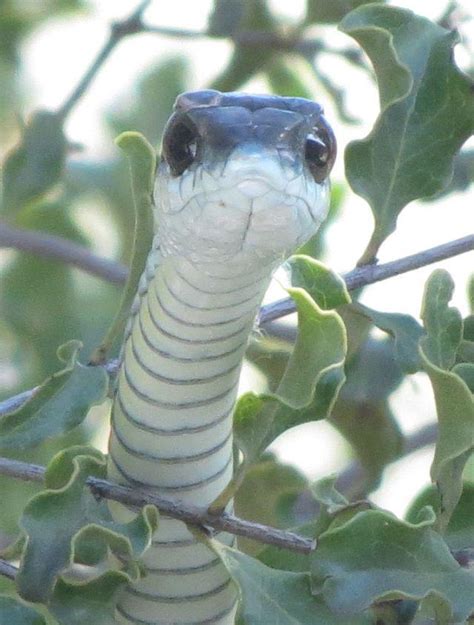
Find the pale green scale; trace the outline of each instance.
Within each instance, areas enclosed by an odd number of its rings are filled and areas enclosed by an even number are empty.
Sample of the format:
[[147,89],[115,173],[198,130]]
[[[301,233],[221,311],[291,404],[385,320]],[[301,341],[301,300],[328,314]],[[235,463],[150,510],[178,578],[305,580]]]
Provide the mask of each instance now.
[[[314,233],[327,212],[328,196],[327,176],[334,157],[334,141],[318,105],[306,100],[203,91],[182,95],[164,134],[163,157],[158,170],[155,198],[157,230],[126,340],[115,395],[109,453],[109,477],[115,481],[150,490],[168,498],[203,507],[210,505],[231,480],[233,472],[232,415],[246,343],[274,268]],[[233,625],[239,591],[215,553],[194,537],[182,522],[162,516],[152,544],[142,559],[147,574],[119,596],[116,617],[117,623],[151,625]],[[129,518],[134,512],[111,502],[112,513],[119,519]],[[228,545],[236,543],[233,536],[221,533],[216,538]]]

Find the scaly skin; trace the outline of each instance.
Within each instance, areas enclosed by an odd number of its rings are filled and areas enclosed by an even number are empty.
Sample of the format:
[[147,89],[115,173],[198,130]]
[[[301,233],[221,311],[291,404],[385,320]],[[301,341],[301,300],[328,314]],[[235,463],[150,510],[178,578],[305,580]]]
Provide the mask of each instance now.
[[[246,137],[225,147],[223,158],[216,158],[216,153],[223,149],[222,128],[230,136],[237,126],[225,119],[218,122],[218,141],[201,117],[202,97],[221,107],[221,94],[210,92],[183,95],[177,106],[178,113],[197,110],[196,126],[215,151],[199,155],[179,175],[165,158],[158,169],[156,198],[157,244],[149,260],[149,274],[126,340],[113,408],[109,461],[109,478],[199,506],[210,505],[232,478],[232,415],[246,343],[274,268],[314,233],[327,212],[328,182],[316,183],[300,153],[291,160],[276,149],[274,137],[263,141],[256,130],[245,130]],[[147,573],[139,582],[126,588],[119,599],[116,621],[123,624],[233,625],[237,606],[237,589],[215,553],[197,541],[182,522],[161,516],[159,528],[143,560]],[[303,138],[312,127],[304,115],[293,113],[286,118],[270,112],[285,133],[296,122],[305,125],[299,132]],[[124,521],[133,514],[120,504],[110,504],[115,517]],[[244,105],[242,116],[262,124],[262,112],[252,113]],[[234,537],[221,533],[216,538],[230,546]]]

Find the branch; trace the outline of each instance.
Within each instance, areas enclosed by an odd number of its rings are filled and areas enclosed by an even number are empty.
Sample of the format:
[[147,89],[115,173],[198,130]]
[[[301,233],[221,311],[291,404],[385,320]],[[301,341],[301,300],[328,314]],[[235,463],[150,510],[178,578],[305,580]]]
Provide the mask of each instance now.
[[[273,545],[303,554],[308,554],[315,548],[315,541],[291,532],[247,521],[225,512],[218,515],[209,514],[207,510],[164,499],[160,496],[124,486],[111,483],[102,479],[89,477],[86,482],[92,493],[96,496],[113,500],[139,509],[148,504],[154,505],[166,515],[196,526],[209,526],[217,530],[252,539],[267,544]],[[26,481],[43,482],[45,471],[44,467],[5,458],[0,458],[0,474]]]
[[[88,249],[59,237],[15,228],[0,224],[0,247],[13,247],[70,263],[92,274],[116,283],[124,283],[128,270],[124,265],[95,256]],[[343,276],[349,290],[354,290],[366,285],[387,279],[454,256],[474,250],[474,234],[394,261],[379,265],[372,265],[356,268]],[[295,305],[289,297],[261,307],[257,321],[260,326],[295,312]],[[38,386],[0,402],[0,417],[17,408],[34,394]],[[117,361],[111,361],[104,366],[112,374],[117,370]]]
[[55,259],[77,267],[88,273],[104,279],[115,284],[122,284],[126,279],[129,270],[125,265],[95,255],[86,247],[73,242],[65,238],[37,231],[23,229],[12,226],[0,221],[0,247],[17,249],[35,254],[46,258]]
[[57,112],[59,117],[64,120],[86,91],[102,66],[120,41],[127,36],[139,33],[144,32],[145,28],[142,22],[142,14],[149,4],[151,0],[143,0],[130,16],[122,21],[112,24],[108,39],[93,62],[71,94]]
[[[431,264],[464,253],[474,250],[474,234],[455,240],[400,259],[379,265],[374,264],[357,267],[348,273],[342,276],[349,291],[355,290],[367,285],[381,281]],[[262,325],[295,312],[296,308],[293,302],[289,297],[261,307],[258,318],[258,325]]]
[[326,50],[324,43],[318,39],[310,38],[302,38],[290,35],[283,36],[278,33],[274,32],[254,30],[250,31],[239,31],[227,34],[216,34],[208,32],[168,27],[144,25],[143,32],[151,33],[168,37],[192,39],[201,39],[205,38],[220,39],[229,39],[235,44],[246,47],[274,49],[278,50],[295,51],[308,54],[315,54],[323,49]]

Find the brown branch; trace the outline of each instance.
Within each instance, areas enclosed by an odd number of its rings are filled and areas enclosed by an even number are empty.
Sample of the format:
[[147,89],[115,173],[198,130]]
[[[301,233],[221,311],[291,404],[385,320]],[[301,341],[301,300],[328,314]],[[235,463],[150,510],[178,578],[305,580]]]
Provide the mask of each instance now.
[[[60,237],[16,228],[0,223],[0,247],[10,247],[27,251],[72,264],[86,271],[115,283],[124,283],[128,272],[124,265],[95,256],[87,249]],[[372,265],[356,268],[343,276],[349,290],[354,290],[369,284],[387,279],[469,251],[474,250],[474,234],[406,257],[380,265]],[[261,307],[258,319],[258,325],[263,325],[295,312],[295,305],[289,297]],[[0,417],[17,408],[34,394],[37,387],[0,402]],[[105,365],[111,374],[117,367],[117,363],[113,361]]]
[[74,266],[88,273],[104,279],[115,284],[121,284],[125,282],[128,272],[128,268],[120,263],[97,256],[85,247],[62,237],[41,232],[14,227],[0,221],[0,247],[16,249],[35,254],[42,257],[61,261]]
[[[449,258],[474,250],[474,235],[470,235],[403,258],[379,265],[373,264],[357,267],[348,273],[342,276],[349,291],[355,290],[367,285],[381,281],[434,263]],[[264,306],[260,310],[257,324],[261,325],[295,312],[294,302],[289,298],[285,298]]]
[[[300,553],[308,554],[315,548],[315,541],[291,532],[247,521],[225,512],[218,515],[210,515],[207,510],[164,499],[160,496],[124,486],[111,483],[102,479],[88,477],[86,484],[96,496],[110,499],[137,508],[141,508],[148,504],[154,505],[162,512],[171,517],[199,527],[211,527],[217,530],[248,538],[267,544],[273,545]],[[45,468],[40,466],[0,457],[0,474],[26,481],[42,482],[44,478]]]

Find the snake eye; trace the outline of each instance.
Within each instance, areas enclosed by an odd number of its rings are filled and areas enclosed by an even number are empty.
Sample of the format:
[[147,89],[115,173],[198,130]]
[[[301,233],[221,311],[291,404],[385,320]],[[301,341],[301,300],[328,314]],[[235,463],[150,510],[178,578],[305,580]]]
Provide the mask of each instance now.
[[174,176],[179,176],[192,164],[196,157],[198,148],[198,133],[193,127],[181,121],[179,121],[168,128],[165,132],[163,140],[163,155],[169,166]]
[[336,147],[333,135],[324,128],[319,129],[315,132],[310,134],[306,137],[305,148],[305,158],[311,173],[316,182],[321,183],[327,178],[332,168],[336,154]]

